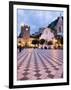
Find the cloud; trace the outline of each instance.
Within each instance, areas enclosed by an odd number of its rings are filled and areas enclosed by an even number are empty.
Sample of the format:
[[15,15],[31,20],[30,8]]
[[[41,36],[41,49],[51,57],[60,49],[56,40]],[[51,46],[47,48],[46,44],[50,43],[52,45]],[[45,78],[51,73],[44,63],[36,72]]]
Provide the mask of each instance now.
[[44,26],[48,26],[48,24],[49,24],[59,16],[60,16],[60,12],[63,16],[63,12],[57,11],[44,11],[34,10],[30,10],[18,9],[17,13],[18,17],[18,32],[20,32],[20,27],[21,23],[30,25],[31,29],[31,33],[35,32],[36,31],[37,32],[39,28]]

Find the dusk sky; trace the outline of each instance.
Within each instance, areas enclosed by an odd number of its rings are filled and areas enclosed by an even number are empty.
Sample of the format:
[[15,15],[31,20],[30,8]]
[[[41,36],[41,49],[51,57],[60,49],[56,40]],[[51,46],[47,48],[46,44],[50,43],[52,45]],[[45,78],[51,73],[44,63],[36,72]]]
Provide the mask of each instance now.
[[30,10],[18,9],[17,12],[17,18],[18,18],[17,22],[18,26],[17,24],[18,28],[17,26],[18,32],[18,36],[21,30],[21,25],[26,24],[30,26],[30,34],[32,34],[38,31],[40,27],[47,27],[50,23],[56,19],[57,19],[58,16],[60,16],[60,13],[63,17],[63,12],[61,11],[51,11],[50,10],[48,11],[49,10],[45,11],[40,10],[42,11],[38,10]]

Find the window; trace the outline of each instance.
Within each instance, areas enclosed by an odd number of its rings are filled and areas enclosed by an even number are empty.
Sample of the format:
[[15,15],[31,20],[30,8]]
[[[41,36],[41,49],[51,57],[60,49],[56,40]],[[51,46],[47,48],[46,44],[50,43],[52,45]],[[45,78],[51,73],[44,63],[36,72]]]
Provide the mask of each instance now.
[[61,32],[61,27],[59,27],[59,32]]

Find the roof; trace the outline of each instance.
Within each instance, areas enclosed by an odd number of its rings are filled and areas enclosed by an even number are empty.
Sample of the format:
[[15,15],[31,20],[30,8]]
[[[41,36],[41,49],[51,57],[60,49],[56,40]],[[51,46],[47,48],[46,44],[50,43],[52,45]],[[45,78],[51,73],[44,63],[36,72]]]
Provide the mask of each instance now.
[[[52,22],[48,25],[48,28],[52,28],[50,29],[55,30],[55,26],[57,25],[59,18],[59,16],[57,19]],[[62,19],[63,21],[63,16],[61,17]]]
[[57,25],[59,19],[58,17],[55,21],[51,22],[48,26],[48,28],[50,28],[54,30],[56,25]]

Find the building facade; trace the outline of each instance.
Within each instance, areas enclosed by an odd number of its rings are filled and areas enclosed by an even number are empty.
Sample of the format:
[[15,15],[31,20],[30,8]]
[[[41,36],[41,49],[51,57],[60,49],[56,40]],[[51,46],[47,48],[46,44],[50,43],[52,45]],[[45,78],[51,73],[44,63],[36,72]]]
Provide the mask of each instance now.
[[56,31],[57,29],[57,34],[60,35],[64,34],[63,33],[63,17],[61,15],[59,18],[58,16],[58,21],[55,27]]

